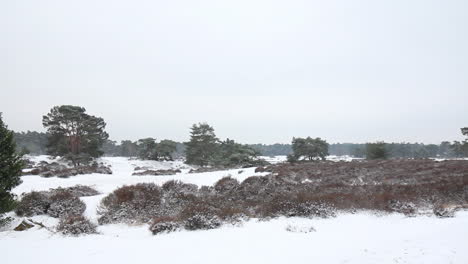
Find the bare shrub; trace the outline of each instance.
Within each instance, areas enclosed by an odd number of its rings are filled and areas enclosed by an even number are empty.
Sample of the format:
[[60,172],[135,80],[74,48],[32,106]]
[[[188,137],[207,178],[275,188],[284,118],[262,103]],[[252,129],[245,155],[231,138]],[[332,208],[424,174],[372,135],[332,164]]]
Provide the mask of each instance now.
[[66,216],[68,217],[61,218],[59,223],[57,227],[57,231],[61,232],[62,234],[67,235],[78,236],[84,234],[93,234],[97,233],[96,229],[96,225],[90,222],[89,220],[82,216]]

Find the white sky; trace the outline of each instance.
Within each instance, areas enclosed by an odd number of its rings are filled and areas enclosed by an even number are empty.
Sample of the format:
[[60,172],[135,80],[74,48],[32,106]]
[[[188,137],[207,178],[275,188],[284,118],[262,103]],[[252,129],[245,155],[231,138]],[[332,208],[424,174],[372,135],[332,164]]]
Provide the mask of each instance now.
[[83,0],[77,1],[55,0],[2,0],[0,6],[0,109],[10,129],[19,130],[42,130],[41,118],[54,105],[69,104],[85,106],[89,113],[105,118],[111,138],[116,140],[149,137],[187,140],[191,123],[205,121],[214,126],[218,137],[232,138],[244,143],[288,143],[293,136],[323,137],[330,142],[403,141],[437,143],[443,140],[463,140],[459,128],[468,125],[468,1],[443,0],[329,0],[325,1],[307,0],[226,0],[179,0],[163,1]]

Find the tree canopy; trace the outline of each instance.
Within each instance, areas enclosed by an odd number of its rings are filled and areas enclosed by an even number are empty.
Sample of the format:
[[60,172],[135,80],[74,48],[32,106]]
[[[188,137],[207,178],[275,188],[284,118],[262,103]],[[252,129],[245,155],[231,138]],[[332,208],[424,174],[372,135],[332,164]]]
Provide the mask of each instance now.
[[325,158],[328,154],[328,143],[320,138],[314,138],[309,137],[305,138],[293,138],[292,142],[292,146],[293,154],[288,156],[288,160],[292,161],[295,160],[300,160],[301,158],[309,160],[314,160],[318,159],[325,160]]
[[249,146],[237,143],[233,140],[227,139],[219,144],[218,150],[217,157],[215,161],[216,165],[227,166],[225,167],[242,166],[253,165],[257,162],[256,158],[259,154],[259,152]]
[[389,154],[388,155],[387,144],[383,142],[377,142],[375,143],[367,143],[366,146],[366,159],[372,160],[379,159],[387,159]]
[[20,175],[21,175],[23,163],[20,156],[16,153],[16,146],[14,140],[14,136],[12,131],[8,130],[7,126],[3,123],[1,112],[0,115],[0,223],[2,219],[1,218],[4,213],[9,211],[12,209],[14,202],[14,198],[10,191],[15,187],[21,183]]
[[190,141],[185,143],[186,145],[186,163],[189,164],[204,166],[208,165],[213,162],[216,155],[219,139],[215,136],[214,128],[206,123],[200,123],[198,124],[194,124],[191,128],[191,136]]
[[210,165],[228,167],[251,166],[262,162],[255,158],[260,153],[247,145],[237,143],[233,140],[227,139],[224,141],[220,141],[216,136],[213,127],[205,123],[200,123],[198,124],[194,124],[191,129],[191,138],[189,142],[185,143],[186,147],[186,163],[195,165],[204,166]]
[[83,162],[89,161],[91,158],[100,157],[103,153],[101,148],[108,138],[108,134],[105,131],[106,124],[102,118],[86,114],[86,109],[78,106],[63,105],[53,107],[49,113],[43,117],[43,125],[47,130],[48,137],[47,152],[49,155],[62,156],[71,160],[75,166]]
[[140,159],[156,160],[160,161],[164,160],[166,161],[173,160],[173,155],[176,151],[176,142],[169,140],[162,140],[161,142],[157,143],[155,139],[151,138],[146,138],[138,140],[138,151],[139,149],[138,155]]

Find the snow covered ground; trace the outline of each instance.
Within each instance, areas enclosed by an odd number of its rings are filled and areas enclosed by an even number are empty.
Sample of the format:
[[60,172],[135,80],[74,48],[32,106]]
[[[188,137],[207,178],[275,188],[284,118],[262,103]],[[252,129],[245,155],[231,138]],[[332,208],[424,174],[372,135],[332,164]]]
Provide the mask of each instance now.
[[[148,226],[107,225],[98,227],[100,234],[77,237],[68,237],[35,227],[31,230],[22,232],[8,231],[0,232],[0,259],[1,263],[97,263],[137,263],[150,262],[173,263],[357,263],[457,263],[468,264],[468,211],[457,212],[456,217],[442,219],[434,217],[423,216],[410,218],[397,214],[378,216],[363,212],[355,214],[342,214],[335,218],[325,219],[283,218],[267,221],[251,220],[239,226],[226,225],[218,229],[206,231],[184,231],[154,236],[148,230]],[[221,178],[229,175],[241,181],[249,176],[265,174],[254,172],[254,168],[192,174],[187,173],[190,168],[181,162],[164,163],[160,162],[131,160],[124,158],[115,157],[101,159],[112,167],[113,175],[96,174],[75,176],[68,178],[44,178],[37,176],[23,176],[23,183],[13,191],[17,194],[37,190],[47,190],[51,188],[73,186],[77,184],[94,186],[102,195],[81,198],[87,205],[86,216],[96,223],[97,217],[97,208],[101,199],[110,192],[121,186],[143,182],[153,182],[161,184],[168,180],[175,179],[199,185],[211,185]],[[171,176],[131,176],[135,166],[144,166],[157,169],[180,168],[182,173]],[[32,218],[52,228],[59,220],[45,216],[37,216]]]

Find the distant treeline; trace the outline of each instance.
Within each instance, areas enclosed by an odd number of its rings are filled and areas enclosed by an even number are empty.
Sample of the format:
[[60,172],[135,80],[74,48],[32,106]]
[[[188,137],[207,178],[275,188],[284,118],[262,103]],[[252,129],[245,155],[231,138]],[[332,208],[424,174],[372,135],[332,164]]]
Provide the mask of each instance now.
[[[25,154],[42,155],[47,154],[47,134],[42,132],[28,131],[26,132],[15,132],[14,135],[18,152]],[[119,144],[115,141],[110,140],[106,140],[102,147],[102,150],[106,156],[113,156],[136,157],[140,152],[142,145],[139,141],[124,140]],[[176,156],[183,156],[185,152],[185,144],[176,141]]]
[[[439,144],[403,143],[387,143],[385,147],[388,153],[389,158],[422,158],[435,157],[448,158],[468,156],[465,150],[459,142],[443,142]],[[46,154],[47,144],[47,137],[46,133],[31,131],[26,132],[15,133],[15,138],[18,152],[40,155]],[[102,147],[102,150],[106,156],[114,156],[137,157],[140,150],[140,144],[136,141],[124,140],[119,144],[115,141],[107,140]],[[340,156],[347,155],[357,157],[364,157],[366,152],[366,144],[342,143],[329,144],[329,154]],[[273,144],[269,145],[263,144],[250,144],[249,146],[258,151],[264,156],[288,155],[292,153],[292,148],[291,144]],[[180,142],[176,142],[176,149],[175,156],[178,157],[184,156],[185,150],[185,145]]]
[[[439,145],[433,144],[411,143],[386,143],[385,146],[389,158],[419,158],[440,157],[444,158],[463,157],[467,154],[461,147],[459,142],[449,143],[451,142],[443,142]],[[365,157],[366,151],[366,144],[344,143],[329,144],[329,155],[343,156],[345,155],[357,157]],[[292,153],[292,144],[275,144],[271,145],[259,144],[249,145],[259,151],[265,156],[288,155]]]

